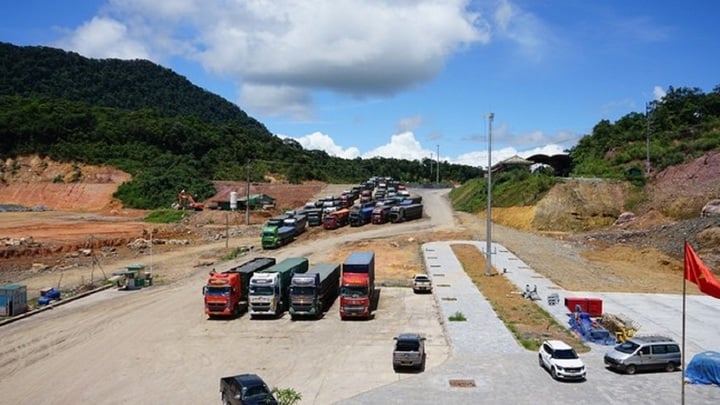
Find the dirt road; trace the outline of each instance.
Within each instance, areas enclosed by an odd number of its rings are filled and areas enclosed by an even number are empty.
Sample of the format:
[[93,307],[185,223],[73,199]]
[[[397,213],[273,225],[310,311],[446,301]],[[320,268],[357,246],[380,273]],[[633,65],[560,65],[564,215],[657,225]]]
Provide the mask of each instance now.
[[[401,332],[420,330],[428,336],[428,369],[441,364],[449,352],[432,295],[413,295],[410,288],[382,287],[374,320],[367,322],[340,322],[336,303],[322,320],[295,323],[286,316],[271,320],[250,320],[247,315],[231,321],[209,321],[203,313],[201,289],[210,267],[191,267],[206,253],[224,245],[223,241],[200,248],[194,247],[184,252],[154,256],[157,275],[162,279],[163,269],[183,267],[185,276],[174,282],[136,291],[107,290],[0,328],[0,365],[0,391],[7,403],[27,403],[51,400],[60,403],[212,403],[219,400],[218,380],[221,376],[245,372],[257,372],[273,386],[294,389],[302,393],[305,403],[326,404],[410,376],[394,373],[391,366],[392,337]],[[307,256],[312,263],[327,260],[337,245],[404,234],[408,237],[430,232],[436,221],[448,216],[431,213],[432,217],[412,222],[354,229],[341,236],[294,243],[278,251],[277,259],[293,256]],[[438,198],[437,208],[447,210],[447,204],[441,204],[438,192],[425,198]]]

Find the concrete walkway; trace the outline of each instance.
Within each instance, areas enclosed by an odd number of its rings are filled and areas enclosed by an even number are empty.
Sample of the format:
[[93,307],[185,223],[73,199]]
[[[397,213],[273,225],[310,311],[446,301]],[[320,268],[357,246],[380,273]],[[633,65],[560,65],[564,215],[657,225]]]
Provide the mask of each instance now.
[[[563,383],[555,381],[538,365],[537,354],[521,347],[465,273],[451,250],[452,243],[474,244],[483,253],[486,245],[483,241],[429,242],[422,247],[427,273],[431,275],[435,286],[433,295],[438,304],[441,320],[451,347],[451,354],[444,364],[414,376],[340,402],[344,404],[382,403],[387,404],[464,404],[468,403],[503,404],[598,403],[623,404],[680,404],[682,386],[682,373],[642,373],[630,376],[606,370],[601,359],[608,346],[591,345],[591,352],[581,356],[588,367],[588,380],[580,383]],[[680,341],[681,306],[682,296],[642,294],[567,292],[534,271],[501,245],[492,244],[492,264],[522,291],[526,285],[535,286],[543,300],[537,302],[563,325],[567,325],[569,312],[563,305],[564,298],[568,296],[602,298],[605,312],[625,314],[642,325],[641,332],[670,335]],[[688,296],[687,317],[687,357],[699,351],[720,349],[720,324],[717,320],[720,313],[720,301],[708,297]],[[687,404],[720,403],[720,388],[712,386],[685,385],[685,398]],[[468,319],[463,322],[452,322],[447,319],[459,311]],[[561,297],[558,305],[549,305],[546,298],[553,292]]]

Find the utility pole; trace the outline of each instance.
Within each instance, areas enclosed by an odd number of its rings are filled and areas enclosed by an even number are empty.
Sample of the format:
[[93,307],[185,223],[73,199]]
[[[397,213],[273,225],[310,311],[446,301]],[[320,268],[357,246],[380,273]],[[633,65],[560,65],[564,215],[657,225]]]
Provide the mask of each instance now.
[[247,226],[251,225],[250,224],[250,211],[249,213],[250,205],[250,162],[249,160],[246,164],[246,200],[245,221]]
[[650,144],[651,122],[650,124],[652,109],[650,101],[646,105],[646,164],[646,177],[650,176]]
[[432,183],[433,167],[433,152],[430,152],[430,162],[429,160],[430,167],[429,182]]
[[440,185],[439,184],[439,179],[440,163],[439,144],[437,144],[437,163],[436,174],[436,184]]
[[491,213],[492,199],[492,164],[492,125],[494,117],[494,113],[491,112],[488,117],[489,124],[488,127],[488,153],[487,176],[487,208],[486,231],[486,276],[492,276],[491,250],[492,244],[492,231],[491,233],[492,225]]

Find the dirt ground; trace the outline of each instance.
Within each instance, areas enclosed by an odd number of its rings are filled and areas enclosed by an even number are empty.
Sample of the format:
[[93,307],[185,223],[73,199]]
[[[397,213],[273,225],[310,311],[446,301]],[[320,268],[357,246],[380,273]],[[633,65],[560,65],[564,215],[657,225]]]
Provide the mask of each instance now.
[[[272,215],[327,195],[338,195],[350,185],[329,185],[319,182],[297,185],[271,183],[250,185],[250,194],[265,193],[277,199],[277,209],[250,213],[209,210],[188,213],[188,217],[179,224],[167,225],[146,223],[141,220],[148,212],[123,209],[111,196],[118,185],[129,177],[124,173],[108,168],[59,164],[36,157],[5,163],[5,167],[18,168],[12,178],[6,171],[0,186],[3,204],[18,204],[27,207],[45,206],[47,211],[0,212],[0,258],[0,283],[27,283],[30,298],[37,297],[40,289],[55,286],[65,290],[72,290],[86,283],[93,283],[134,262],[151,263],[151,267],[164,267],[164,283],[184,277],[184,270],[172,271],[172,256],[183,257],[188,251],[198,252],[193,261],[195,266],[219,262],[219,258],[236,247],[255,248],[258,244],[261,224]],[[681,287],[682,262],[650,247],[640,249],[628,244],[577,243],[566,233],[533,233],[530,229],[535,207],[493,208],[494,237],[540,271],[568,290],[657,292],[678,293]],[[485,239],[485,221],[484,216],[456,213],[456,226],[437,227],[433,232],[404,237],[378,238],[353,244],[334,250],[326,260],[339,261],[351,250],[365,248],[377,251],[378,283],[389,285],[406,285],[411,276],[422,268],[419,246],[426,241],[457,239]],[[218,182],[218,194],[207,201],[226,200],[233,189],[243,195],[248,186],[244,183]],[[318,240],[328,236],[327,231],[315,228],[300,236],[299,240]],[[543,237],[561,243],[562,249],[535,250]],[[131,248],[132,243],[138,240],[149,241],[152,235],[152,248]],[[53,180],[71,178],[82,172],[80,183],[64,183]],[[356,230],[348,227],[335,233],[334,238]]]

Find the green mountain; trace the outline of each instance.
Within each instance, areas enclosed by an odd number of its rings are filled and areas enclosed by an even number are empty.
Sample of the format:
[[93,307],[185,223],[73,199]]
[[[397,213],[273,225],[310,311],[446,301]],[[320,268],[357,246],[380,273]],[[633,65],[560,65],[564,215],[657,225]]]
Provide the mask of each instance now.
[[[176,190],[185,189],[201,200],[216,193],[211,180],[243,180],[262,181],[267,172],[283,176],[293,183],[311,179],[339,183],[360,182],[374,175],[391,176],[409,182],[426,182],[434,164],[428,159],[417,161],[380,158],[348,160],[330,156],[323,151],[303,149],[295,140],[278,138],[235,105],[190,83],[187,79],[167,69],[147,61],[100,60],[86,58],[74,53],[46,47],[21,47],[0,42],[0,139],[0,158],[37,153],[59,161],[113,165],[132,174],[134,180],[121,186],[116,196],[128,207],[141,208],[160,207],[173,200]],[[481,175],[480,168],[439,162],[444,182],[462,182]]]

